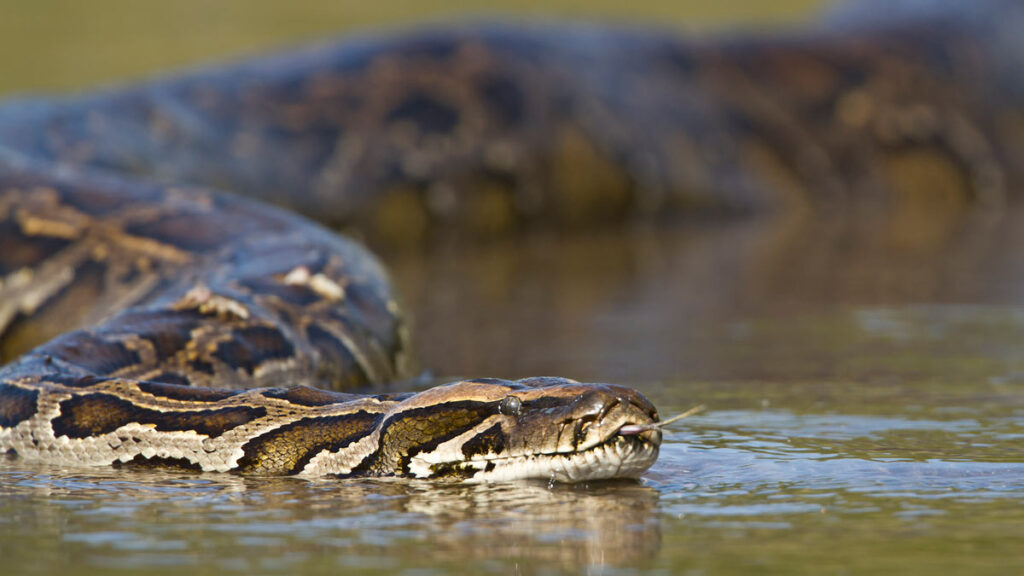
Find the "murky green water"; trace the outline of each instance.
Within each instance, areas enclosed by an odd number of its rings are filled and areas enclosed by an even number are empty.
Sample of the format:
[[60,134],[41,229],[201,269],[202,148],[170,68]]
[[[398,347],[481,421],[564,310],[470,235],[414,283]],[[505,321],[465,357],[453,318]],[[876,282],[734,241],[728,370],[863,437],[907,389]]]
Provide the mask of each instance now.
[[912,255],[849,236],[832,248],[843,252],[841,259],[811,257],[827,248],[795,231],[786,243],[756,225],[717,226],[707,230],[634,231],[554,242],[549,239],[392,257],[397,276],[420,318],[419,340],[441,371],[508,376],[545,373],[616,380],[638,386],[667,414],[704,402],[709,410],[674,427],[656,465],[640,482],[551,487],[540,484],[461,486],[400,482],[270,479],[39,468],[12,461],[0,465],[0,572],[12,574],[209,573],[553,574],[892,573],[948,574],[1013,573],[1024,569],[1024,305],[1024,260],[1008,248],[1024,221],[1009,215],[988,231],[991,242],[960,238]]
[[79,472],[7,466],[1,470],[0,547],[5,573],[277,573],[315,572],[415,574],[546,573],[642,574],[719,573],[1013,573],[1024,568],[1020,545],[1024,532],[1024,448],[1024,405],[1012,384],[996,379],[971,382],[947,392],[927,380],[901,383],[733,382],[723,385],[679,381],[646,387],[665,409],[680,408],[699,398],[712,408],[670,437],[659,462],[641,482],[568,487],[533,484],[464,487],[402,482],[353,482],[139,474],[109,471]]
[[[419,574],[544,573],[584,572],[597,574],[764,573],[1014,573],[1024,568],[1020,547],[1024,523],[1021,406],[979,410],[959,402],[913,414],[868,415],[844,409],[838,387],[799,386],[777,395],[770,384],[738,383],[709,393],[704,386],[675,383],[672,394],[686,391],[724,408],[696,418],[670,439],[658,464],[642,482],[554,488],[543,485],[450,486],[400,482],[352,482],[140,474],[105,471],[89,473],[4,467],[0,516],[0,545],[5,573],[260,573],[326,572]],[[815,396],[817,411],[785,398]]]
[[[425,483],[241,478],[224,475],[182,475],[100,470],[62,470],[0,460],[0,574],[291,574],[295,573],[388,574],[865,574],[999,574],[1024,572],[1024,253],[1024,216],[1007,213],[956,222],[919,243],[836,222],[719,223],[552,237],[543,235],[474,247],[440,247],[426,254],[391,254],[387,258],[415,316],[421,354],[437,374],[510,377],[549,374],[632,384],[649,396],[667,415],[703,403],[709,410],[674,427],[654,468],[639,482],[550,487],[541,484],[458,486]],[[9,45],[35,45],[42,24]],[[6,87],[44,85],[25,75]]]

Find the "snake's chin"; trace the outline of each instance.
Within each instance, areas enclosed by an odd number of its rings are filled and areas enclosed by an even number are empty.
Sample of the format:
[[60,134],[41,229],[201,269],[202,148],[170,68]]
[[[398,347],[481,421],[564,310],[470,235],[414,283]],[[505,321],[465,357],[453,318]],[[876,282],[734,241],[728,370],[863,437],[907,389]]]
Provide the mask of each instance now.
[[503,482],[519,480],[542,480],[563,483],[577,483],[594,480],[637,478],[654,464],[659,454],[660,438],[660,434],[630,436],[614,435],[607,440],[588,449],[576,452],[530,454],[482,459],[432,466],[429,476],[433,478],[449,477],[466,483]]

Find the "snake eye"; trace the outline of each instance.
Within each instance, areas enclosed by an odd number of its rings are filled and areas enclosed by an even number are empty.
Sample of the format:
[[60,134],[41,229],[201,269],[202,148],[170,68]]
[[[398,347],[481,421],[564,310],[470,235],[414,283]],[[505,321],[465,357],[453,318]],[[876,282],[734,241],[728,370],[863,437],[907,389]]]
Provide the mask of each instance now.
[[498,405],[499,414],[518,416],[521,411],[521,401],[515,396],[510,395],[501,400]]

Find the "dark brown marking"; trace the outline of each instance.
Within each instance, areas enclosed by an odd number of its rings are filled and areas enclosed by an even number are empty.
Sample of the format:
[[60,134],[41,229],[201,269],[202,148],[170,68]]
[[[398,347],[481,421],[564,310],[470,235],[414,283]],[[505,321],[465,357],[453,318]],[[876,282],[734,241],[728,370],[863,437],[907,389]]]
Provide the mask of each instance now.
[[311,324],[307,329],[307,335],[309,342],[320,354],[320,379],[332,388],[339,389],[350,389],[368,384],[369,379],[365,371],[345,344],[331,333],[315,324]]
[[496,424],[469,440],[463,445],[462,450],[463,454],[467,460],[478,455],[485,455],[489,453],[499,454],[505,450],[507,445],[507,438],[502,429],[500,424]]
[[154,456],[148,458],[140,454],[135,456],[132,460],[125,462],[116,461],[112,464],[114,468],[135,469],[165,469],[192,472],[202,472],[202,466],[185,458],[175,458]]
[[216,402],[239,394],[242,390],[229,390],[212,388],[194,387],[188,385],[160,382],[140,382],[136,385],[142,391],[156,397],[175,400],[199,402]]
[[69,374],[61,374],[55,373],[43,375],[40,379],[46,382],[54,383],[73,388],[86,388],[109,380],[109,378],[99,377],[90,375],[84,376]]
[[30,236],[23,233],[19,225],[14,221],[0,221],[0,244],[3,248],[0,252],[0,277],[27,266],[33,266],[50,257],[71,244],[72,240],[64,238],[41,236]]
[[201,372],[210,375],[215,375],[215,369],[212,363],[202,360],[196,359],[198,360],[189,361],[188,364],[192,371],[197,372]]
[[191,382],[186,375],[174,372],[165,371],[148,379],[152,382],[156,382],[184,386],[190,386]]
[[507,128],[520,126],[526,111],[525,98],[521,89],[514,82],[507,78],[499,76],[492,76],[482,80],[479,85],[479,91],[483,103],[501,128]]
[[75,378],[67,385],[71,387],[82,388],[87,388],[111,380],[110,378],[103,377],[92,375],[88,375],[76,378]]
[[267,360],[292,358],[294,351],[294,347],[277,328],[264,326],[253,326],[234,331],[232,340],[219,345],[214,356],[233,367],[242,369],[252,375],[258,365]]
[[236,463],[241,474],[298,474],[319,453],[325,450],[337,451],[366,436],[380,421],[382,415],[360,411],[355,413],[335,416],[306,418],[281,427],[249,441],[243,446],[244,456]]
[[241,215],[225,212],[219,213],[189,212],[165,217],[154,221],[146,221],[126,226],[125,231],[133,235],[152,239],[192,252],[205,252],[222,247],[250,223],[243,220]]
[[126,367],[133,366],[139,363],[139,357],[137,352],[128,349],[120,343],[106,341],[86,331],[76,331],[60,339],[47,349],[48,354],[97,375],[107,375]]
[[0,384],[0,428],[11,428],[35,415],[37,408],[38,391],[25,389],[7,384]]
[[192,338],[191,331],[200,325],[202,316],[194,310],[187,310],[175,311],[160,310],[156,311],[146,311],[124,314],[116,319],[116,331],[135,334],[151,342],[158,358],[171,358],[178,352],[185,349]]
[[351,469],[348,473],[339,474],[333,475],[339,478],[353,478],[382,475],[384,459],[378,446],[378,449],[373,451],[365,456],[362,461]]
[[478,470],[463,462],[449,462],[431,465],[431,471],[430,478],[437,479],[460,480],[465,480],[473,477]]
[[[58,190],[63,202],[77,210],[91,216],[102,216],[114,213],[124,208],[127,200],[123,195],[113,194],[108,190],[78,186],[73,187],[63,187]],[[138,187],[140,194],[132,198],[131,202],[142,202],[150,198],[143,198],[142,187]]]
[[134,423],[143,425],[152,424],[159,431],[191,431],[211,437],[217,437],[234,428],[265,416],[267,410],[262,407],[249,407],[239,406],[208,410],[180,412],[174,411],[158,411],[140,407],[118,397],[102,394],[88,394],[63,401],[60,405],[60,415],[51,422],[55,437],[84,438],[110,433],[123,426]]
[[410,475],[409,464],[415,455],[433,450],[439,445],[468,431],[485,419],[498,411],[496,402],[455,401],[438,405],[411,409],[391,416],[383,423],[379,444],[379,450],[385,456],[377,465],[393,466],[395,471],[401,471],[406,475]]
[[423,94],[412,94],[394,108],[387,118],[389,122],[412,122],[421,133],[435,133],[446,134],[451,132],[458,122],[458,112],[451,107],[442,103],[430,96]]

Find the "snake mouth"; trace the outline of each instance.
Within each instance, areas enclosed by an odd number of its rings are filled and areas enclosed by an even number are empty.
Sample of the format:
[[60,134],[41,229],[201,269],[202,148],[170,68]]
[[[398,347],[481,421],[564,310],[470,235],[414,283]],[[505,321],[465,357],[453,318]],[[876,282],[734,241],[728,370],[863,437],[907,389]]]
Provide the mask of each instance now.
[[[604,441],[589,448],[581,451],[521,457],[518,463],[514,457],[508,464],[509,468],[506,473],[513,477],[521,473],[523,478],[537,478],[566,483],[576,483],[585,481],[618,478],[637,478],[657,460],[660,444],[660,433],[657,442],[639,435],[625,436],[616,433]],[[502,472],[496,468],[494,472]]]
[[621,426],[606,442],[621,438],[652,443],[656,445],[660,445],[662,437],[661,429],[661,423],[657,422],[643,424],[636,424],[628,423]]
[[617,430],[602,441],[582,450],[563,452],[543,452],[504,456],[496,455],[458,462],[451,462],[431,465],[429,477],[436,479],[447,478],[464,482],[491,482],[534,479],[565,483],[570,483],[617,478],[637,478],[655,462],[658,456],[661,440],[661,431],[652,430],[634,434],[620,434]]

